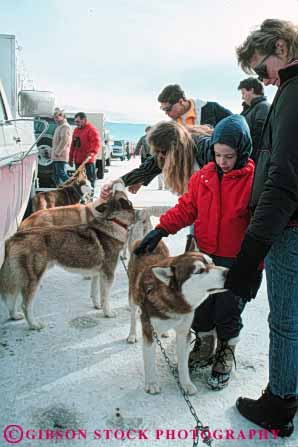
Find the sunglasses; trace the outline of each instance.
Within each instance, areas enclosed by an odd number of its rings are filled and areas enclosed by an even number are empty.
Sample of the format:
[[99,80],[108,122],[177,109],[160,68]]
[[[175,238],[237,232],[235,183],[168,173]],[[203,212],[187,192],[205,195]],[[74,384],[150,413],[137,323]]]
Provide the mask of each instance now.
[[175,104],[171,104],[170,106],[164,108],[160,107],[163,112],[168,113],[170,112]]
[[270,55],[266,55],[254,69],[255,72],[258,76],[258,78],[262,83],[264,79],[268,79],[269,77],[269,76],[266,64],[265,65],[266,60],[273,54],[268,54]]

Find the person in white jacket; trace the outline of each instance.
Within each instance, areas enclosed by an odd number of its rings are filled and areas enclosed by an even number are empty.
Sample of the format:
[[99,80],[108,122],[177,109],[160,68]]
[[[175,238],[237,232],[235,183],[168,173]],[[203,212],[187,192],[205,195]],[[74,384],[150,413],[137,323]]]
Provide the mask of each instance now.
[[69,178],[66,171],[68,161],[72,135],[71,129],[66,119],[63,109],[55,108],[53,117],[57,125],[53,136],[53,140],[51,157],[53,161],[53,175],[55,183],[57,186],[60,184],[65,182]]

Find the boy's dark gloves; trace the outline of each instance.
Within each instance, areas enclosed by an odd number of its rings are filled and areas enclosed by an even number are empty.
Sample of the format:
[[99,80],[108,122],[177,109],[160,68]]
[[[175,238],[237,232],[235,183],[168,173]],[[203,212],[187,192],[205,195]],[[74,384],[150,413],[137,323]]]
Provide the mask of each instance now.
[[247,234],[244,239],[239,253],[234,263],[229,271],[228,271],[224,287],[232,291],[236,295],[247,301],[255,297],[260,286],[262,276],[259,266],[267,254],[270,249],[271,244],[260,241]]
[[147,252],[152,252],[158,244],[160,240],[164,237],[168,236],[168,234],[164,229],[160,228],[156,228],[156,229],[151,230],[143,239],[138,247],[134,250],[134,254],[138,256],[143,254]]

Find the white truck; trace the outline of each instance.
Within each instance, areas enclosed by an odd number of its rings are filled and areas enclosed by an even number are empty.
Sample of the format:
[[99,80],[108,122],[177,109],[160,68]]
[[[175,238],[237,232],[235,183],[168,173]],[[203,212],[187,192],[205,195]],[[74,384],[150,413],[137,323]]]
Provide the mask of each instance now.
[[109,135],[107,131],[104,126],[105,120],[104,113],[98,112],[86,112],[88,121],[96,127],[99,132],[101,140],[101,149],[98,154],[96,160],[97,176],[98,180],[104,178],[105,166],[109,166],[110,162],[111,154],[109,142]]
[[26,211],[30,197],[34,194],[34,188],[38,165],[36,143],[33,130],[33,121],[32,117],[47,113],[54,108],[54,96],[49,92],[25,91],[17,93],[16,43],[13,35],[0,35],[0,267],[3,261],[5,240],[15,232]]

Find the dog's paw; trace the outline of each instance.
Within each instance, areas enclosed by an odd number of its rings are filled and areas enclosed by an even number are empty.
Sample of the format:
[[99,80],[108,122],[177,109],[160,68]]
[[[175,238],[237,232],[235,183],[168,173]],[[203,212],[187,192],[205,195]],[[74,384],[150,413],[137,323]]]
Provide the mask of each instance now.
[[137,338],[135,334],[130,334],[127,339],[127,342],[131,344],[135,343],[137,342]]
[[161,392],[161,388],[159,384],[157,383],[151,382],[153,383],[145,384],[145,391],[150,394],[159,394]]
[[110,310],[103,310],[104,316],[108,318],[112,318],[116,317],[116,313]]
[[168,331],[161,334],[162,339],[163,338],[168,338],[170,335]]
[[189,395],[193,395],[197,393],[198,390],[197,389],[195,385],[191,382],[185,384],[181,384],[183,389],[184,389],[185,393]]
[[24,314],[21,312],[16,312],[12,314],[11,317],[12,320],[20,320],[24,319]]
[[97,302],[93,302],[94,308],[97,309],[102,309],[102,305],[101,304]]
[[34,323],[30,323],[30,329],[33,330],[40,330],[45,328],[46,326],[46,324],[42,322],[32,322]]

